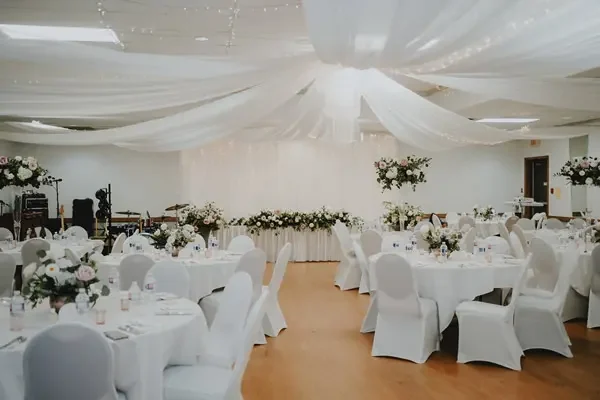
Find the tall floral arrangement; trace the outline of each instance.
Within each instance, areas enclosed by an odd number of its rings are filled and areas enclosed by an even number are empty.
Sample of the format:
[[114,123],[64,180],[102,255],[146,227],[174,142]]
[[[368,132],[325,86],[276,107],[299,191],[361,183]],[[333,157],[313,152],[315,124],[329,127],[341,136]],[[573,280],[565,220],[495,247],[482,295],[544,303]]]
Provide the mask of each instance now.
[[390,202],[383,202],[385,210],[383,217],[384,223],[396,230],[400,230],[401,227],[404,228],[415,225],[423,217],[423,210],[418,206],[411,205],[407,203],[394,204]]
[[28,157],[24,158],[20,156],[16,156],[12,158],[4,156],[0,156],[0,189],[9,186],[23,187],[30,186],[37,188],[46,183],[48,177],[47,174],[48,171],[38,165],[38,161],[33,157]]
[[490,205],[486,207],[481,207],[481,208],[477,205],[476,204],[473,208],[475,218],[480,218],[486,221],[491,220],[494,216],[496,213],[494,208]]
[[423,238],[429,245],[430,250],[439,250],[443,242],[448,248],[449,253],[460,250],[460,241],[462,238],[462,233],[459,231],[455,231],[444,228],[435,228],[431,229],[428,225],[424,225],[420,232]]
[[32,263],[25,268],[23,273],[25,285],[23,289],[23,295],[34,307],[46,298],[50,298],[51,302],[56,301],[63,303],[73,302],[82,287],[89,297],[91,303],[95,303],[100,296],[106,296],[110,293],[108,287],[104,286],[100,288],[95,285],[100,282],[97,276],[97,269],[94,261],[87,264],[74,264],[69,259],[55,257],[52,253],[41,250],[37,252],[41,264]]
[[399,161],[391,158],[382,158],[374,163],[377,176],[377,181],[382,187],[382,191],[389,190],[395,187],[400,188],[405,185],[410,185],[415,192],[417,184],[426,182],[424,168],[429,167],[429,163],[432,158],[424,157],[409,156]]
[[224,223],[224,211],[213,202],[207,202],[204,206],[200,207],[193,205],[186,206],[179,213],[179,224],[184,225],[188,224],[191,225],[198,230],[206,229],[212,231],[220,229]]
[[600,163],[597,157],[589,157],[585,156],[580,158],[577,157],[570,161],[567,161],[563,166],[560,171],[554,174],[556,176],[564,176],[570,184],[574,186],[588,185],[589,186],[600,186]]

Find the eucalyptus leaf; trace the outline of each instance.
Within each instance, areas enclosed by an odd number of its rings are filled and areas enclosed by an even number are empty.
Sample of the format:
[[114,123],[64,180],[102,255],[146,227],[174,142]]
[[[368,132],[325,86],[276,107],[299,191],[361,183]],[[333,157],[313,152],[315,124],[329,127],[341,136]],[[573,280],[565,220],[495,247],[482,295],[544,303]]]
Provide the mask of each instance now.
[[101,295],[104,296],[108,296],[110,293],[110,289],[105,285],[103,285],[101,291]]

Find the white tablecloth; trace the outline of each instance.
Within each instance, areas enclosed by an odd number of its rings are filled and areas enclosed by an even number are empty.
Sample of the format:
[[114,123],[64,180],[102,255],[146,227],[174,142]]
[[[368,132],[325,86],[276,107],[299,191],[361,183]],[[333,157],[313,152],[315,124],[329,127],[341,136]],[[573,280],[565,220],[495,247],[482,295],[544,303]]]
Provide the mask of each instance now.
[[[290,228],[276,231],[271,230],[265,231],[261,231],[260,234],[248,234],[254,240],[256,247],[260,248],[266,252],[268,262],[275,262],[279,251],[288,241],[292,244],[292,255],[291,260],[296,262],[317,261],[337,261],[341,260],[341,252],[337,238],[332,232],[327,230],[307,231],[298,232]],[[238,235],[247,235],[246,227],[240,226],[233,226],[217,231],[217,238],[219,239],[221,248],[226,248],[232,238]]]
[[[589,297],[590,290],[593,271],[592,270],[592,266],[591,249],[594,248],[590,246],[590,251],[586,251],[585,246],[581,245],[579,249],[580,254],[577,267],[574,270],[571,276],[571,286],[576,292],[585,297]],[[561,257],[564,253],[565,247],[559,245],[554,247],[555,250]]]
[[494,220],[492,221],[476,220],[477,236],[485,238],[492,236],[499,235],[498,221]]
[[[413,268],[413,276],[417,283],[419,295],[436,301],[439,315],[440,331],[446,329],[452,320],[456,307],[463,301],[472,300],[476,297],[490,292],[497,288],[512,288],[522,265],[504,261],[502,257],[496,257],[492,263],[488,264],[480,258],[475,258],[471,261],[438,263],[430,254],[422,255],[411,253],[407,255],[403,252],[398,253],[406,256]],[[374,273],[370,272],[371,288],[376,290],[377,284]],[[370,257],[369,261],[371,269],[376,260],[382,253]]]
[[[208,295],[214,290],[218,288],[224,287],[228,280],[233,275],[241,256],[229,255],[224,254],[214,258],[179,259],[175,258],[174,260],[182,262],[186,267],[190,275],[190,290],[189,299],[195,302]],[[125,255],[119,254],[117,255],[107,255],[102,261],[98,263],[98,277],[102,283],[108,285],[108,276],[111,268],[115,267],[119,268],[121,261]],[[156,254],[147,254],[157,262],[161,260]]]
[[[202,351],[202,339],[206,337],[208,330],[204,316],[198,305],[187,300],[181,299],[168,302],[171,307],[184,308],[191,311],[192,315],[172,316],[156,316],[154,312],[164,306],[167,302],[155,302],[150,304],[135,306],[128,312],[121,312],[118,305],[119,299],[116,295],[114,298],[104,299],[108,310],[105,325],[97,325],[93,322],[94,310],[87,316],[87,323],[103,332],[115,330],[122,325],[136,321],[142,324],[145,332],[139,335],[130,335],[129,339],[111,342],[115,357],[115,387],[127,395],[128,400],[161,400],[163,393],[163,369],[169,365],[193,365]],[[22,357],[26,343],[11,347],[9,350],[0,350],[0,400],[23,400],[23,388]],[[30,337],[43,328],[56,322],[57,316],[45,305],[26,313],[26,329],[20,332],[9,331],[8,308],[4,306],[0,309],[0,345],[5,343],[18,336]]]
[[[48,240],[51,246],[51,251],[55,254],[60,254],[64,255],[64,248],[70,248],[77,256],[82,257],[91,252],[96,244],[96,242],[89,240],[78,242],[74,242],[58,241]],[[24,242],[19,242],[16,248],[9,249],[3,248],[2,251],[6,254],[13,256],[17,265],[22,265],[21,250],[22,246]]]

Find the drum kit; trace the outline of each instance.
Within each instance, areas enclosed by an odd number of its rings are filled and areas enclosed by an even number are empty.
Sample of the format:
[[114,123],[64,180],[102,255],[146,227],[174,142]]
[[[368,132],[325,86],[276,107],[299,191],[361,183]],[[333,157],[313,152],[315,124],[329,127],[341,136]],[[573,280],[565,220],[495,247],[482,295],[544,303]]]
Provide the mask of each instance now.
[[[114,226],[111,233],[116,234],[124,232],[129,236],[133,235],[137,229],[139,229],[141,225],[142,214],[140,212],[129,210],[119,211],[115,212],[116,215],[126,216],[127,218],[136,217],[141,221],[138,223],[131,223],[122,224],[118,226]],[[177,219],[179,215],[178,211],[188,206],[188,204],[175,204],[170,206],[165,209],[166,212],[170,212],[175,211],[176,217]],[[156,229],[155,224],[150,217],[149,213],[147,212],[148,216],[148,220],[147,227],[152,232]],[[168,216],[163,214],[163,215],[154,219],[154,221],[159,220],[162,224]]]

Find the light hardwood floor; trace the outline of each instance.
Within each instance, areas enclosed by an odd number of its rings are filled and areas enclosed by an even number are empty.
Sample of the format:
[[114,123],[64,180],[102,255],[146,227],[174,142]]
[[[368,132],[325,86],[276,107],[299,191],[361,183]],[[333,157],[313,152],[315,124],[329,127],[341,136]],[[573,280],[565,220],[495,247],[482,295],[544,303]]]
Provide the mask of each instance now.
[[373,334],[360,334],[359,329],[370,298],[355,291],[342,292],[332,285],[336,263],[296,263],[289,265],[280,293],[280,302],[290,327],[275,338],[268,338],[268,345],[255,346],[243,383],[243,392],[245,400],[342,400],[366,399],[381,400],[393,399],[428,400],[492,399],[565,400],[600,399],[600,330],[586,330],[584,322],[567,323],[567,327],[573,346],[574,359],[570,359],[548,352],[527,352],[522,361],[523,372],[516,372],[489,364],[477,363],[463,365],[456,363],[457,327],[453,325],[446,331],[442,351],[434,353],[427,363],[420,365],[398,359],[370,357]]

